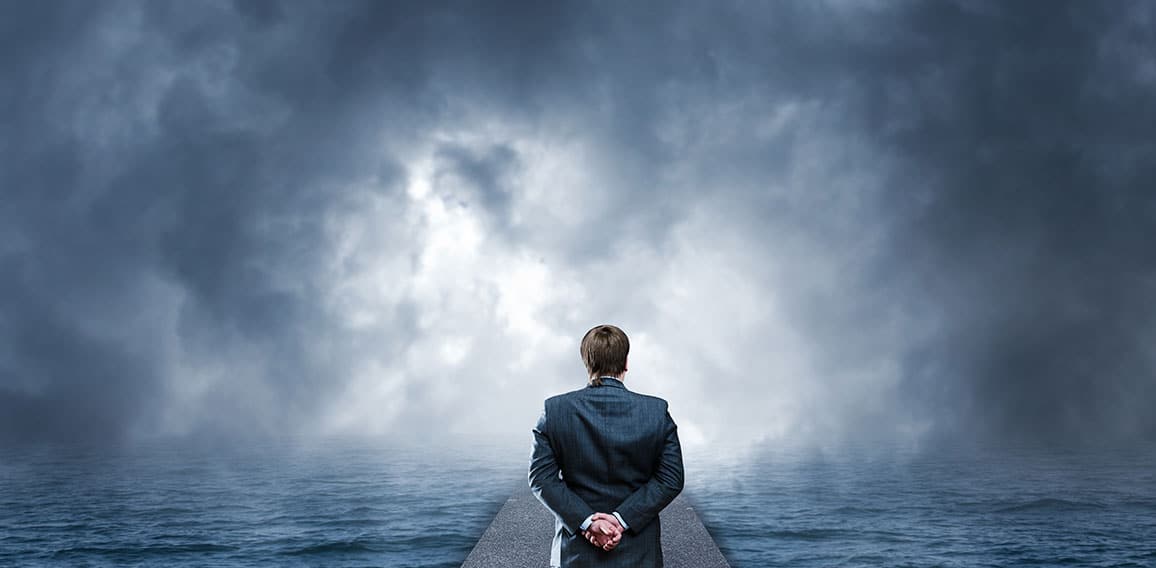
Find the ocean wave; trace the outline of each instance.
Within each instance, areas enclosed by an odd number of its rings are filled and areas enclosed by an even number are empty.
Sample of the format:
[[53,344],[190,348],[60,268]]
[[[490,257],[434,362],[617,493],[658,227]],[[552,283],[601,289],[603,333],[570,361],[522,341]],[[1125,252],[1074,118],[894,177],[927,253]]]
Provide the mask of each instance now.
[[177,554],[227,552],[240,550],[235,546],[211,543],[189,543],[185,544],[163,544],[140,546],[81,546],[59,549],[53,552],[53,557],[87,556],[91,555],[119,557],[118,558]]
[[381,548],[376,542],[360,538],[345,540],[328,541],[290,550],[282,551],[281,554],[290,556],[313,555],[320,555],[338,553],[380,552]]
[[1000,513],[1023,512],[1047,512],[1100,510],[1104,507],[1100,504],[1089,502],[1070,500],[1055,498],[1041,498],[1030,501],[997,508],[995,512]]
[[842,529],[829,529],[816,528],[812,529],[786,530],[777,530],[764,533],[768,538],[791,539],[809,541],[818,541],[838,538],[842,538],[848,535],[849,531]]

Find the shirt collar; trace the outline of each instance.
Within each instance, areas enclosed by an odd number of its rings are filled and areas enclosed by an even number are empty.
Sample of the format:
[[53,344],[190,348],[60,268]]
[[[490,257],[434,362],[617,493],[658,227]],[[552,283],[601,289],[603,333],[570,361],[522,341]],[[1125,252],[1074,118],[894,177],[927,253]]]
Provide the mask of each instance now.
[[602,386],[609,386],[626,389],[624,383],[616,378],[611,376],[603,376],[599,377],[602,381]]

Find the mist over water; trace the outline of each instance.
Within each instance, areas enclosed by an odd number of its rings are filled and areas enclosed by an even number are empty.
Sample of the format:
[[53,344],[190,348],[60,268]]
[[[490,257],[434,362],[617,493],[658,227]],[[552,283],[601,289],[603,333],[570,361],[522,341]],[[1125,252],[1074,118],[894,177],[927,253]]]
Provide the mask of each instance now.
[[459,566],[512,488],[521,469],[481,453],[463,453],[450,460],[406,448],[332,440],[324,445],[265,444],[230,449],[199,450],[162,444],[140,445],[117,452],[62,446],[0,452],[0,564],[7,566],[62,565],[115,566],[129,564],[177,566],[418,566],[446,568]]
[[[168,566],[370,566],[447,568],[459,566],[512,490],[525,482],[526,456],[508,446],[479,447],[450,454],[348,440],[331,440],[323,444],[265,444],[228,450],[145,444],[115,452],[63,446],[4,450],[0,455],[0,563],[15,566],[161,564]],[[1156,560],[1156,448],[1052,448],[1032,446],[914,448],[892,444],[865,444],[823,449],[804,447],[723,448],[687,454],[687,496],[734,567],[781,565],[816,566],[1149,565]]]
[[836,452],[804,448],[767,449],[747,459],[721,463],[688,481],[687,490],[699,507],[699,512],[722,549],[736,566],[1010,566],[1015,565],[1146,566],[1156,562],[1156,546],[1150,536],[1156,532],[1156,445],[1137,447],[1050,447],[1038,445],[951,446],[917,451],[886,444],[843,448]]

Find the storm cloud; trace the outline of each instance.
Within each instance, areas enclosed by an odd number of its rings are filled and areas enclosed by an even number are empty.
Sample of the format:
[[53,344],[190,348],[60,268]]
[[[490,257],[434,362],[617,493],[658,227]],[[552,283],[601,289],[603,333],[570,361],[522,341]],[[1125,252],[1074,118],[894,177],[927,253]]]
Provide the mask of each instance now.
[[826,442],[865,436],[904,439],[1124,441],[1156,436],[1153,342],[1156,337],[1156,107],[1156,9],[1147,3],[1029,2],[522,3],[438,2],[57,2],[0,7],[0,439],[9,442],[76,440],[103,443],[161,436],[239,439],[287,434],[343,434],[442,443],[479,437],[524,441],[545,396],[583,385],[577,341],[593,324],[617,323],[633,344],[628,386],[667,398],[688,448],[719,442]]

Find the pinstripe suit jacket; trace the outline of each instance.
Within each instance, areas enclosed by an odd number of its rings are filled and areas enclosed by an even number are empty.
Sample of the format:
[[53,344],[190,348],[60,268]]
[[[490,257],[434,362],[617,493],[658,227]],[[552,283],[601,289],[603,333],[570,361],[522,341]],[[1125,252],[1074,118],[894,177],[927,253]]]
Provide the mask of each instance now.
[[[663,399],[631,392],[618,380],[604,377],[603,384],[548,398],[535,429],[528,479],[534,495],[555,514],[555,531],[551,554],[551,565],[567,568],[592,567],[622,567],[645,568],[663,566],[659,513],[682,491],[684,477],[681,449],[675,424]],[[616,548],[608,553],[592,545],[581,534],[580,525],[591,513],[617,511],[629,528]]]

